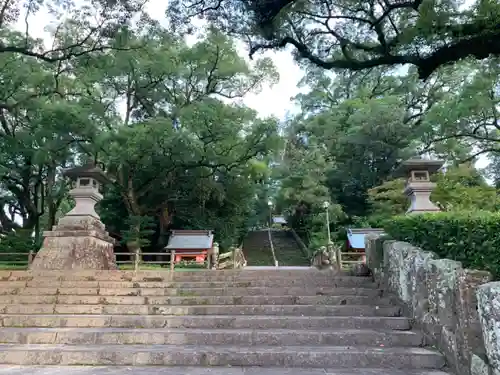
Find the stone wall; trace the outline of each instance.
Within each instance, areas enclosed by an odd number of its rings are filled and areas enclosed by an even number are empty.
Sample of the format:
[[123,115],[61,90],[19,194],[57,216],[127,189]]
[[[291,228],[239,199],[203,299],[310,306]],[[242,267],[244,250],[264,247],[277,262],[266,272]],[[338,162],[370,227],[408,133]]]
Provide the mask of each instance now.
[[402,304],[406,314],[414,319],[415,325],[424,332],[427,344],[435,347],[445,354],[451,371],[461,375],[500,375],[500,283],[491,282],[491,275],[485,271],[472,270],[463,268],[460,262],[447,259],[439,259],[437,255],[429,251],[425,251],[406,242],[393,241],[382,235],[370,234],[365,236],[367,264],[376,279],[386,291],[397,297]]

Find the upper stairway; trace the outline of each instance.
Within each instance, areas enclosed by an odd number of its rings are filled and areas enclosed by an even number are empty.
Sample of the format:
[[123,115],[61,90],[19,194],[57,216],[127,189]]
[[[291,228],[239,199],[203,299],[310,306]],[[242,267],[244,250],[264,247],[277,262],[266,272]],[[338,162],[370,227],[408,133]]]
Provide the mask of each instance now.
[[[310,266],[310,261],[303,253],[290,231],[287,230],[271,229],[271,237],[276,258],[278,262],[279,266]],[[248,266],[275,266],[270,243],[268,229],[257,230],[249,233],[243,243],[243,250]]]
[[310,260],[304,253],[299,246],[292,234],[289,230],[273,230],[271,233],[272,240],[277,260],[278,260],[279,266],[310,266]]
[[341,369],[334,374],[403,374],[438,375],[445,364],[443,356],[432,349],[424,348],[423,336],[411,327],[410,320],[401,315],[401,308],[380,290],[371,278],[356,277],[313,269],[279,270],[250,270],[174,272],[152,271],[133,272],[121,271],[89,271],[32,273],[0,271],[0,364],[21,365],[194,366],[243,366]]

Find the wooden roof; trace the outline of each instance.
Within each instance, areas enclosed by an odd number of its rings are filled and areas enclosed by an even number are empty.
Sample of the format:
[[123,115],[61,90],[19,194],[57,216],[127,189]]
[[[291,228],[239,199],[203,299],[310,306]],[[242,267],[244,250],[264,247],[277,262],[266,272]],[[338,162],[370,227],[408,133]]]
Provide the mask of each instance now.
[[208,249],[212,248],[214,236],[212,230],[172,230],[166,249],[176,250],[179,249]]

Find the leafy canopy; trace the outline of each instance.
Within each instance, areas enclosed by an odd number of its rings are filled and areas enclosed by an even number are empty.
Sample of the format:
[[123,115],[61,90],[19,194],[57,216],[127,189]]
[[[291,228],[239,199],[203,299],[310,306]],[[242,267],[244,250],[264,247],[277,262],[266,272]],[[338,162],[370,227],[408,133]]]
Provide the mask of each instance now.
[[451,64],[468,57],[483,59],[500,54],[500,4],[496,1],[475,0],[465,5],[460,0],[369,0],[314,0],[310,1],[298,0],[173,0],[170,4],[169,13],[176,27],[181,27],[188,19],[201,16],[229,33],[243,37],[250,42],[250,55],[265,49],[279,49],[291,44],[294,48],[296,57],[324,69],[345,69],[357,71],[383,66],[410,64],[418,68],[420,78],[426,79],[441,66]]

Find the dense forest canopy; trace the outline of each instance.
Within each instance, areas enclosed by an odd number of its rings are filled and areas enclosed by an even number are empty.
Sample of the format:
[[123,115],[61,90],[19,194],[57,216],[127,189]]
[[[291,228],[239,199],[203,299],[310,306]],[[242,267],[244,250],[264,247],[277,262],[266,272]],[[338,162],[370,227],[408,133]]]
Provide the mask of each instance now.
[[195,17],[204,17],[229,33],[243,37],[249,42],[250,56],[260,50],[282,48],[288,45],[293,45],[297,57],[325,69],[348,69],[357,71],[375,67],[408,64],[416,66],[420,77],[426,79],[441,66],[452,64],[467,57],[481,59],[500,55],[500,2],[488,0],[442,0],[287,0],[172,0],[169,11],[174,22],[179,25]]
[[[271,210],[286,215],[290,223],[313,244],[325,244],[324,202],[328,202],[332,230],[347,225],[376,225],[386,217],[403,212],[406,204],[393,174],[399,163],[410,156],[428,153],[447,161],[448,173],[436,176],[435,198],[443,209],[497,209],[497,191],[485,178],[498,185],[500,180],[500,77],[497,40],[486,38],[499,30],[491,23],[498,14],[497,3],[480,2],[463,10],[454,1],[412,3],[338,1],[332,9],[329,1],[244,3],[239,1],[197,2],[198,7],[189,7],[189,2],[170,2],[168,27],[149,17],[142,1],[110,0],[16,2],[4,0],[0,10],[0,199],[0,223],[3,234],[21,234],[37,248],[43,231],[52,227],[60,216],[72,207],[67,180],[62,177],[62,169],[97,160],[110,180],[98,209],[110,233],[130,250],[163,248],[170,229],[213,229],[223,249],[239,243],[249,229],[267,222]],[[244,105],[246,95],[286,78],[286,72],[278,72],[270,58],[255,58],[252,62],[238,54],[235,37],[248,36],[251,43],[274,43],[291,38],[297,41],[297,52],[313,64],[303,64],[302,93],[291,99],[299,113],[286,119],[259,116],[256,111]],[[42,11],[50,13],[55,21],[50,26],[50,44],[30,32],[30,22]],[[195,33],[185,17],[212,6],[195,43],[186,43],[186,32]],[[477,37],[484,41],[449,59],[437,58],[453,47]],[[329,24],[321,15],[327,10],[343,16],[328,33],[310,22]],[[488,170],[478,170],[473,166],[479,157],[491,161]],[[473,36],[465,25],[483,26],[487,28]],[[359,26],[362,16],[371,20],[366,30]],[[407,70],[393,69],[393,64],[410,63]],[[487,54],[475,52],[476,46],[489,48]],[[318,61],[332,61],[328,67]],[[463,59],[467,54],[478,59]],[[462,27],[463,34],[452,31]]]

